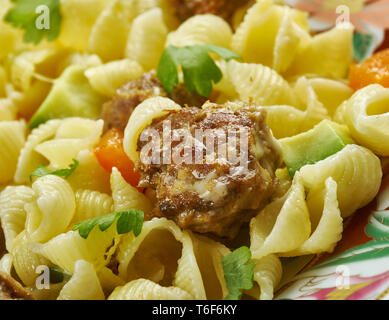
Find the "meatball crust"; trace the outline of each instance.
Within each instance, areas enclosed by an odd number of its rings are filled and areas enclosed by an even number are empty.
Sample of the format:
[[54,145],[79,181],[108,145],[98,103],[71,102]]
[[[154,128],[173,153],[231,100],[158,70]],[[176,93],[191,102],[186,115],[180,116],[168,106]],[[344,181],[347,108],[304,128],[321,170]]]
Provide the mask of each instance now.
[[[182,228],[201,233],[209,233],[221,237],[234,238],[243,224],[251,219],[268,201],[274,192],[277,185],[277,180],[274,173],[280,162],[280,153],[278,145],[265,122],[265,110],[248,106],[234,111],[228,104],[221,106],[207,102],[203,109],[193,108],[186,108],[154,121],[144,132],[158,132],[161,137],[165,136],[164,129],[169,122],[171,135],[169,159],[158,153],[159,161],[146,161],[144,155],[151,156],[150,152],[142,153],[142,149],[166,151],[166,141],[159,139],[150,149],[151,140],[138,141],[138,148],[141,154],[137,167],[141,174],[140,186],[154,189],[157,205],[151,216],[166,217],[173,220]],[[207,134],[199,137],[198,132]],[[168,164],[164,160],[170,159]]]
[[100,118],[103,119],[105,124],[104,131],[114,128],[124,131],[130,117],[135,108],[146,99],[158,96],[169,97],[177,103],[182,106],[186,105],[191,106],[200,107],[207,99],[196,93],[189,92],[183,84],[180,84],[176,86],[171,94],[166,91],[157,77],[155,70],[152,70],[141,77],[125,84],[118,89],[115,95],[111,100],[104,104]]
[[176,8],[176,14],[180,21],[184,21],[192,16],[199,14],[212,14],[220,16],[226,20],[230,20],[234,12],[239,8],[245,5],[250,1],[248,0],[170,0],[174,8]]

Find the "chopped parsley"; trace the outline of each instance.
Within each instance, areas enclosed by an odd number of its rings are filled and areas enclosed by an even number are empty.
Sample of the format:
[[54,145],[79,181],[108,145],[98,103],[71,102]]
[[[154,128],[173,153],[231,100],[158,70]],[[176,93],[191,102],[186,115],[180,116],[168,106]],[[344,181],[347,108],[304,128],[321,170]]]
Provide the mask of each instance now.
[[70,165],[68,169],[62,169],[54,171],[51,171],[47,169],[47,167],[42,164],[38,165],[36,170],[31,173],[29,177],[31,182],[32,182],[33,177],[42,177],[48,175],[54,175],[62,177],[66,179],[74,172],[77,167],[78,167],[79,163],[77,160],[73,159],[73,163],[71,164]]
[[241,298],[242,294],[241,290],[248,290],[252,289],[254,282],[254,271],[255,263],[253,262],[247,263],[251,258],[251,250],[247,247],[244,246],[238,249],[237,249],[230,254],[222,258],[222,262],[224,273],[224,275],[229,293],[225,298],[227,300],[238,300]]
[[158,77],[166,90],[170,93],[179,82],[179,78],[177,69],[181,65],[183,73],[185,85],[191,92],[195,91],[206,98],[211,94],[213,85],[212,82],[217,83],[222,79],[223,75],[221,71],[209,54],[209,52],[214,52],[227,61],[234,59],[242,59],[239,55],[225,48],[213,45],[194,45],[182,47],[168,46],[161,57],[158,68]]
[[87,239],[90,233],[97,224],[100,230],[104,231],[111,227],[116,220],[117,220],[116,226],[118,234],[125,234],[133,231],[134,235],[137,236],[141,233],[142,228],[144,219],[144,212],[139,210],[129,210],[127,211],[115,212],[102,216],[94,218],[78,223],[73,227],[73,231],[79,231],[80,236],[85,239]]
[[45,38],[51,41],[57,38],[60,32],[62,18],[60,12],[60,0],[10,0],[16,5],[7,12],[4,20],[16,27],[24,29],[25,31],[23,40],[28,43],[32,43],[37,44]]

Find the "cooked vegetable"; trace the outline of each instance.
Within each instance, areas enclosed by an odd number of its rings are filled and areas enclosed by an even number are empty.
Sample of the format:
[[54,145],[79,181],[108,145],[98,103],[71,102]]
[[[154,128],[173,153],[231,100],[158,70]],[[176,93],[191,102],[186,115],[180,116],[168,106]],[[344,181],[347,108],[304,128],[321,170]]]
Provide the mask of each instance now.
[[[116,128],[112,128],[103,136],[98,145],[95,149],[94,152],[100,164],[104,169],[110,173],[112,172],[112,168],[115,167],[120,171],[124,179],[130,184],[135,187],[137,187],[140,179],[140,174],[135,169],[135,165],[129,158],[124,151],[123,144],[124,135],[123,132]],[[141,187],[140,190],[144,190]]]
[[32,129],[49,120],[54,118],[79,117],[95,119],[99,117],[104,100],[104,98],[94,91],[90,85],[88,80],[84,74],[85,68],[79,65],[74,65],[67,68],[60,77],[56,80],[54,85],[49,94],[38,110],[33,116],[29,123],[29,127]]
[[386,49],[375,54],[371,57],[367,59],[363,62],[359,64],[351,66],[349,76],[350,85],[355,91],[371,84],[379,84],[389,89],[389,49]]
[[334,154],[341,150],[348,144],[354,143],[348,133],[347,128],[329,120],[324,120],[312,129],[308,131],[292,137],[280,140],[282,148],[284,162],[285,162],[291,177],[302,167],[309,164],[313,164]]

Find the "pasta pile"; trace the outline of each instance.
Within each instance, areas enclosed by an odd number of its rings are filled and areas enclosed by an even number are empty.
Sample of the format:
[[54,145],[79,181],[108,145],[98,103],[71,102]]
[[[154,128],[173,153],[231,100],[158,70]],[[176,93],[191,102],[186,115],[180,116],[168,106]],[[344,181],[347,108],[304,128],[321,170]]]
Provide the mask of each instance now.
[[[32,116],[58,82],[60,75],[71,70],[79,70],[77,86],[87,86],[89,95],[71,97],[74,106],[89,101],[100,104],[112,97],[122,84],[140,77],[143,73],[157,68],[160,57],[168,44],[180,47],[198,44],[210,44],[227,48],[241,55],[243,60],[224,61],[212,55],[223,74],[222,80],[214,86],[218,103],[241,101],[263,107],[267,112],[267,123],[279,142],[311,129],[324,120],[336,121],[343,125],[355,142],[322,161],[302,167],[292,179],[281,167],[277,172],[280,188],[273,200],[251,220],[249,228],[255,286],[243,294],[256,299],[272,299],[282,276],[282,258],[333,251],[342,234],[343,220],[374,199],[381,185],[382,173],[380,157],[389,157],[389,90],[379,85],[371,85],[355,92],[348,86],[345,78],[352,61],[353,26],[346,23],[318,35],[310,34],[306,13],[268,0],[258,0],[249,8],[237,12],[234,18],[235,29],[220,17],[208,14],[193,16],[180,25],[167,0],[61,0],[62,30],[58,39],[33,46],[23,43],[21,31],[10,27],[2,18],[12,3],[8,0],[0,0],[0,218],[7,251],[0,253],[0,272],[14,275],[39,299],[135,300],[140,299],[225,299],[228,291],[221,260],[233,251],[222,243],[180,228],[172,221],[162,218],[145,221],[139,237],[131,233],[120,235],[113,225],[104,231],[94,228],[86,240],[71,228],[77,223],[113,212],[135,209],[150,213],[152,204],[145,194],[129,184],[115,167],[110,174],[100,166],[93,151],[103,135],[104,121],[79,117],[49,120],[29,132],[25,120]],[[124,150],[132,161],[138,160],[137,142],[140,134],[153,120],[183,107],[166,98],[158,97],[147,100],[136,108],[129,121],[124,136]],[[69,274],[69,278],[43,289],[35,288],[41,265],[59,267]],[[74,158],[80,164],[68,179],[48,174],[31,180],[30,174],[42,163],[52,172],[68,167]]]

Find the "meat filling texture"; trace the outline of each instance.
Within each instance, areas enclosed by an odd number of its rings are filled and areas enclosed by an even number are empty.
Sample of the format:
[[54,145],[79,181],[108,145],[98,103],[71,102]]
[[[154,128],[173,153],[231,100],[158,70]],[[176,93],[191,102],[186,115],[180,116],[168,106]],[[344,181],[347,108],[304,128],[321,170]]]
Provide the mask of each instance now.
[[[218,105],[208,102],[201,108],[184,108],[180,111],[171,113],[165,117],[156,120],[144,130],[138,142],[138,146],[141,156],[136,168],[141,172],[140,186],[151,189],[155,191],[156,207],[148,218],[157,217],[166,217],[175,221],[181,228],[190,229],[195,232],[212,234],[218,237],[235,238],[243,223],[247,222],[269,201],[277,186],[275,171],[280,162],[280,153],[278,144],[265,122],[266,115],[263,109],[251,106],[245,106],[236,110],[229,105]],[[166,158],[166,139],[145,139],[149,132],[158,132],[161,137],[165,137],[167,123],[171,133],[168,144],[170,151]],[[199,137],[199,132],[203,134]]]
[[22,285],[10,276],[4,273],[0,272],[0,300],[35,300],[35,299],[31,293],[24,289]]
[[247,4],[250,0],[170,0],[173,7],[176,8],[176,14],[178,18],[182,21],[184,21],[192,16],[199,14],[212,14],[220,16],[226,20],[230,20],[234,12],[239,8]]
[[124,131],[130,116],[136,107],[146,99],[158,96],[169,97],[177,103],[182,106],[200,107],[207,99],[195,93],[189,92],[183,84],[177,85],[171,94],[170,94],[164,89],[156,74],[156,70],[152,70],[141,77],[125,84],[118,89],[115,95],[111,100],[104,104],[100,118],[103,119],[105,124],[104,131],[114,128]]

